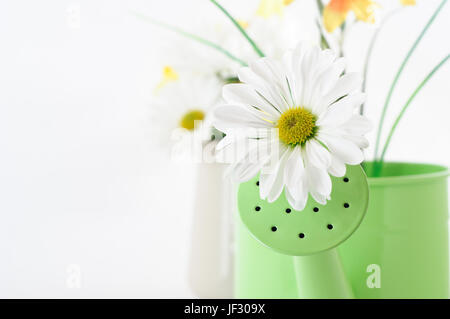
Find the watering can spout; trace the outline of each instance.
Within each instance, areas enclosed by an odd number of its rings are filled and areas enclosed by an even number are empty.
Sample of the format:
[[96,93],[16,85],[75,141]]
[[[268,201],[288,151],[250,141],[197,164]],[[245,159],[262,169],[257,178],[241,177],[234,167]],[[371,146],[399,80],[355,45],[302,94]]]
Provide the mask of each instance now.
[[340,257],[336,249],[331,249],[320,253],[306,256],[294,256],[294,262],[298,289],[299,298],[304,299],[352,299],[354,296],[350,283],[344,272]]

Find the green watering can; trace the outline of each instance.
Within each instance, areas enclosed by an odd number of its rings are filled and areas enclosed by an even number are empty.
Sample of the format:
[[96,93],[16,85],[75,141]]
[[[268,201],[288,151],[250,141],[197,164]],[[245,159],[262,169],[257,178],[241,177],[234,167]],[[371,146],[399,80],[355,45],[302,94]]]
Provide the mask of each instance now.
[[[350,284],[344,272],[339,254],[335,248],[351,236],[359,226],[367,210],[369,193],[367,179],[362,166],[347,166],[347,174],[341,178],[332,177],[332,189],[331,198],[326,205],[320,205],[310,197],[304,210],[300,211],[295,210],[289,205],[283,193],[275,202],[270,203],[260,198],[258,177],[240,185],[238,196],[238,208],[243,223],[254,237],[264,245],[284,255],[292,256],[296,275],[298,294],[299,298],[320,298],[333,299],[354,297]],[[264,263],[259,266],[264,268]]]

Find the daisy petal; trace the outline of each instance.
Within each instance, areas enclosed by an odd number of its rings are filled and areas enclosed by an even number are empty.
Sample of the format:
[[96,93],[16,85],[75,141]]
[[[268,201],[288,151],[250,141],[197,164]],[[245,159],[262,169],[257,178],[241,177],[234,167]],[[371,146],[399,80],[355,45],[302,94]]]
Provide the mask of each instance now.
[[259,171],[264,164],[264,162],[257,163],[249,162],[242,162],[235,166],[232,171],[231,176],[233,181],[238,182],[246,182],[253,178],[255,176],[256,176]]
[[328,169],[328,172],[332,175],[336,177],[342,177],[345,175],[346,171],[346,165],[339,159],[335,156],[332,156],[331,159],[331,164]]
[[363,135],[367,133],[372,129],[372,125],[370,121],[365,117],[358,114],[356,116],[356,114],[351,117],[349,121],[346,122],[343,126],[343,127],[348,133],[358,135]]
[[307,202],[308,196],[308,189],[305,187],[299,187],[295,192],[296,196],[295,199],[292,195],[290,190],[286,188],[285,195],[286,193],[286,198],[291,206],[296,210],[300,211],[304,210],[305,207]]
[[305,173],[306,183],[310,194],[317,200],[313,194],[320,194],[327,198],[331,192],[332,184],[326,168],[319,168],[313,165],[311,161],[310,154],[305,151]]
[[252,71],[249,67],[244,67],[246,68],[241,68],[238,72],[238,76],[241,82],[250,84],[254,87],[256,92],[264,99],[271,105],[280,112],[284,111],[286,106],[285,103],[275,88],[271,85],[270,85],[264,80]]
[[287,148],[286,150],[280,159],[280,161],[277,174],[268,196],[268,202],[271,203],[275,201],[281,194],[285,183],[284,178],[284,170],[286,163],[287,160],[290,154],[290,152]]
[[321,75],[316,82],[316,90],[313,96],[311,101],[312,109],[315,114],[319,116],[328,108],[329,104],[322,102],[323,92],[329,92],[331,88],[335,86],[339,78],[345,69],[345,62],[344,58],[339,58],[325,71]]
[[318,168],[311,163],[309,156],[309,154],[306,154],[306,159],[305,168],[307,184],[309,189],[311,193],[313,192],[321,194],[327,196],[331,193],[332,186],[330,177],[327,172],[327,169],[322,168]]
[[230,154],[234,160],[232,165],[230,165],[225,174],[232,177],[235,182],[243,182],[247,181],[257,174],[257,173],[266,163],[270,158],[271,155],[270,150],[271,145],[275,141],[263,140],[253,140],[250,146],[247,144],[243,146],[241,150],[233,149],[234,154]]
[[336,127],[341,125],[350,120],[354,114],[354,110],[364,102],[365,98],[365,94],[359,93],[354,93],[343,98],[329,107],[327,111],[322,114],[319,118],[316,123],[318,126],[325,127]]
[[369,143],[368,139],[363,136],[357,135],[344,134],[342,137],[354,143],[360,148],[367,148],[369,145]]
[[337,83],[340,77],[344,72],[346,67],[346,63],[344,58],[340,58],[336,59],[332,65],[323,73],[320,79],[321,81],[320,85],[323,90],[323,92],[329,92]]
[[[281,162],[280,160],[283,156],[285,154],[286,148],[283,144],[278,143],[278,145],[274,143],[271,155],[269,159],[262,168],[261,171],[259,183],[260,195],[261,199],[266,199],[271,191],[279,173],[280,164]],[[278,147],[278,149],[275,148]]]
[[223,96],[226,101],[230,104],[239,104],[253,107],[254,108],[258,108],[266,114],[262,115],[265,116],[270,120],[275,121],[279,117],[280,113],[273,105],[269,103],[265,100],[250,86],[246,84],[229,84],[224,86],[223,91]]
[[332,154],[336,156],[343,162],[347,164],[354,165],[360,164],[364,159],[363,153],[360,148],[355,145],[354,143],[339,137],[324,133],[319,133],[318,138],[325,144]]
[[325,147],[315,140],[311,139],[306,142],[305,146],[305,150],[310,161],[310,163],[318,168],[324,168],[324,169],[328,168],[331,164],[331,157],[330,153]]
[[219,130],[223,132],[227,132],[231,128],[243,128],[247,127],[258,128],[265,128],[269,126],[268,122],[258,117],[247,109],[245,107],[233,105],[225,105],[217,107],[214,111],[214,115],[216,119],[214,122],[214,126]]
[[284,175],[285,173],[286,186],[293,189],[299,185],[304,174],[304,166],[300,147],[294,147],[286,163]]
[[313,80],[314,73],[312,71],[316,64],[318,59],[318,48],[312,48],[306,52],[302,64],[302,77],[304,80],[303,84],[301,104],[306,106],[310,106],[309,102],[312,94]]
[[[290,94],[287,88],[285,83],[286,77],[282,71],[280,65],[276,65],[274,61],[269,58],[262,58],[252,62],[250,65],[251,70],[258,76],[266,83],[265,88],[270,94],[271,99],[274,101],[281,111],[286,111],[289,107],[289,98]],[[276,72],[277,69],[281,71]]]
[[328,199],[330,199],[330,197],[316,192],[315,191],[311,191],[310,193],[312,197],[313,197],[316,202],[322,205],[325,205]]
[[359,74],[355,73],[347,73],[340,78],[335,85],[322,99],[320,105],[329,105],[335,102],[342,97],[351,93],[357,90],[361,87],[362,83],[362,78]]

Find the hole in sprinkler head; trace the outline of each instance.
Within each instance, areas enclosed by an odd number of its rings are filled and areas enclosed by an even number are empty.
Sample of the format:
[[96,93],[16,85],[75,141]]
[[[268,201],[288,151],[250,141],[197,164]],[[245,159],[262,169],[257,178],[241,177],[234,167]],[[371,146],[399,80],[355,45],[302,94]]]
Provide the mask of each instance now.
[[305,234],[304,233],[300,233],[299,236],[299,238],[304,238],[305,236]]
[[291,213],[291,209],[289,208],[288,208],[284,211],[287,213]]
[[318,212],[319,210],[319,208],[318,207],[314,207],[313,210],[314,212]]
[[259,181],[257,181],[256,184],[256,186],[259,186]]
[[274,225],[271,229],[273,233],[274,232],[277,231],[277,227],[275,226]]
[[327,227],[330,231],[331,230],[333,229],[333,225],[332,224],[328,224]]
[[349,178],[345,177],[344,176],[343,180],[345,183],[349,182]]
[[255,208],[256,211],[260,211],[261,207],[257,206]]
[[344,205],[344,208],[349,208],[350,205],[348,203],[344,203],[343,207]]

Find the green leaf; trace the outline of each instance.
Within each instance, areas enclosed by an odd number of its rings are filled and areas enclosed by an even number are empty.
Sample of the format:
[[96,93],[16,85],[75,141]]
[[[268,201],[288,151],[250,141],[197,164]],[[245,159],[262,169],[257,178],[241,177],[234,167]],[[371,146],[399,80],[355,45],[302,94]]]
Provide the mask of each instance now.
[[216,50],[223,54],[232,60],[242,65],[243,66],[247,66],[247,63],[242,60],[238,58],[228,51],[219,45],[200,37],[196,35],[185,31],[175,26],[170,25],[166,23],[158,21],[152,18],[139,13],[132,13],[136,16],[141,19],[151,23],[152,24],[173,32],[185,37]]
[[431,25],[445,4],[446,4],[447,0],[443,0],[433,14],[412,46],[408,52],[399,69],[392,83],[387,96],[385,102],[382,113],[378,128],[375,149],[375,159],[377,159],[379,146],[380,146],[381,135],[385,118],[387,111],[393,92],[402,73],[406,65],[416,48]]
[[449,54],[437,64],[425,78],[414,91],[403,107],[396,119],[390,131],[386,141],[379,161],[376,160],[374,170],[375,168],[374,175],[377,176],[381,171],[382,165],[388,148],[390,144],[392,138],[399,123],[412,102],[417,95],[422,89],[425,85],[442,66],[447,62],[450,57],[450,54]]

